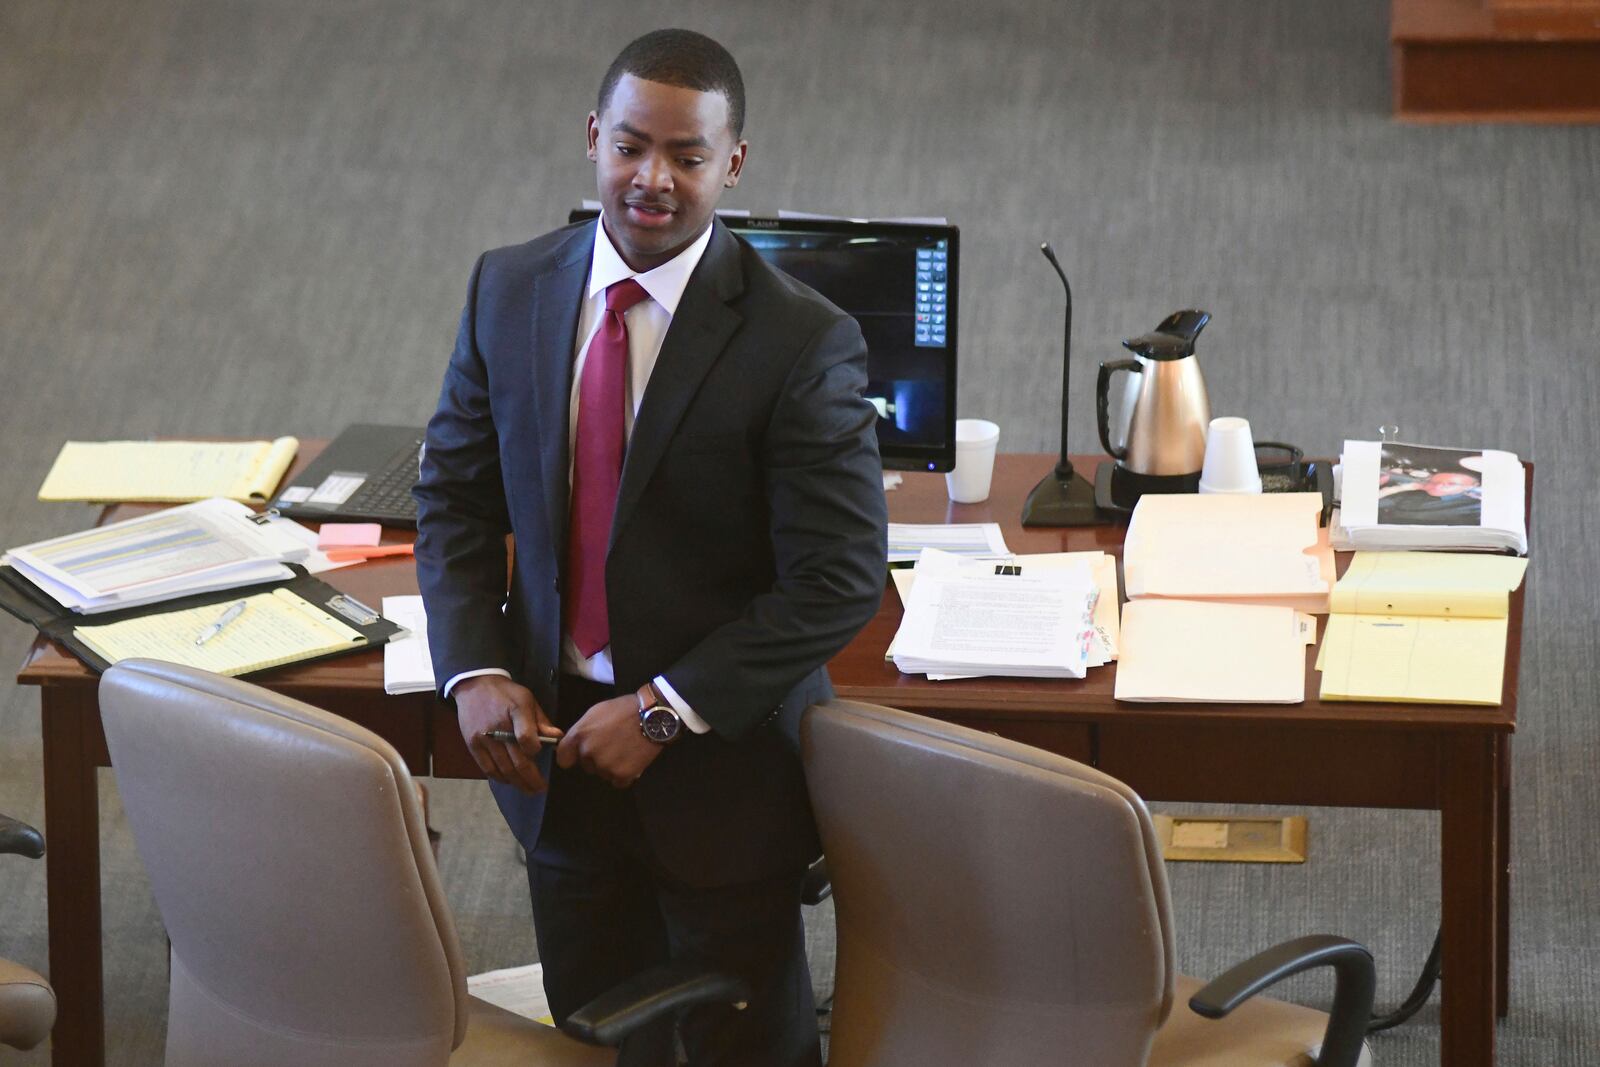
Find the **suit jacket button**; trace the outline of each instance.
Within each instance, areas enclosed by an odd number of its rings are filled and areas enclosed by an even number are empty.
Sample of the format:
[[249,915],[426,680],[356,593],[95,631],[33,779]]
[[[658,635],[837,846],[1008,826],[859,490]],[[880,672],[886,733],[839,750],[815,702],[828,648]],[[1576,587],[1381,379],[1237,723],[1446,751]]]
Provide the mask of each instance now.
[[548,670],[547,677],[548,683],[552,686],[556,684],[558,673],[557,668],[551,668]]

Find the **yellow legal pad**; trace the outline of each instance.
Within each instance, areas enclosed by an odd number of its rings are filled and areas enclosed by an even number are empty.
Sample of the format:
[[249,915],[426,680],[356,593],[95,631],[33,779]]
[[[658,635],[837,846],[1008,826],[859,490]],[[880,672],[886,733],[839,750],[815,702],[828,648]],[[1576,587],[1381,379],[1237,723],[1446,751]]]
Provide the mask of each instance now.
[[283,436],[273,441],[223,442],[179,441],[152,441],[66,442],[38,492],[40,501],[150,502],[181,503],[221,497],[246,503],[269,499],[298,450],[297,438]]
[[1509,593],[1521,583],[1528,560],[1514,557],[1444,553],[1358,553],[1332,593],[1330,614],[1316,666],[1322,671],[1321,696],[1325,699],[1499,705],[1501,701],[1507,637]]
[[195,639],[237,600],[139,617],[109,624],[75,627],[75,636],[112,664],[128,658],[148,658],[187,665],[232,677],[341,651],[368,642],[365,636],[298,595],[283,588],[244,597],[245,611],[204,644],[196,646]]

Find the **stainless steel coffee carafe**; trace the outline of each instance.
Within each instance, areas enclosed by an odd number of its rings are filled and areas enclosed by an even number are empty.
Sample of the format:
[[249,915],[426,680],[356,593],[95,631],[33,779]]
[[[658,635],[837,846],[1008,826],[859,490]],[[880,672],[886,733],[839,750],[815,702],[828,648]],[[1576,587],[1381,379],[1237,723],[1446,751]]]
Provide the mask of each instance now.
[[[1183,310],[1166,317],[1151,333],[1122,342],[1136,358],[1100,364],[1097,385],[1098,428],[1103,446],[1116,462],[1124,481],[1137,484],[1140,491],[1193,491],[1203,465],[1210,410],[1206,388],[1194,350],[1195,340],[1210,318],[1208,311]],[[1115,423],[1109,405],[1114,378],[1119,372],[1127,374]]]

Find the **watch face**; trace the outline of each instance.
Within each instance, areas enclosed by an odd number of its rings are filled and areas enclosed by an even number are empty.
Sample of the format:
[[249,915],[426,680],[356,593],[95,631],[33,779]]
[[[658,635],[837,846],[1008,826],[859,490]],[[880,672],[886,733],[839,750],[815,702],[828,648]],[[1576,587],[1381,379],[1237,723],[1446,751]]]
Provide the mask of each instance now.
[[664,744],[675,739],[681,727],[681,721],[671,709],[658,705],[641,712],[641,727],[646,737],[652,741]]

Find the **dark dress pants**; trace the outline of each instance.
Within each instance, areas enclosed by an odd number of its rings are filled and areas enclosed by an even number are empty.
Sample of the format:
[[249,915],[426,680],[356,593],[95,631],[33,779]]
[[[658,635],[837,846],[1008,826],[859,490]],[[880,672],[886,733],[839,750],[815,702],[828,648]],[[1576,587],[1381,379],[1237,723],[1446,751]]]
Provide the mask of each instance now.
[[[660,1025],[644,1041],[631,1043],[623,1067],[668,1067],[684,1061],[692,1067],[821,1067],[820,1047],[799,909],[800,871],[759,882],[706,888],[683,884],[667,875],[641,829],[633,796],[577,769],[553,770],[538,843],[527,864],[536,935],[550,1008],[558,1021],[600,994],[648,968],[669,961],[705,964],[743,977],[753,992],[746,1010],[713,1005],[688,1012],[679,1027]],[[568,677],[562,683],[557,723],[567,727],[592,705],[615,694],[611,688]]]

